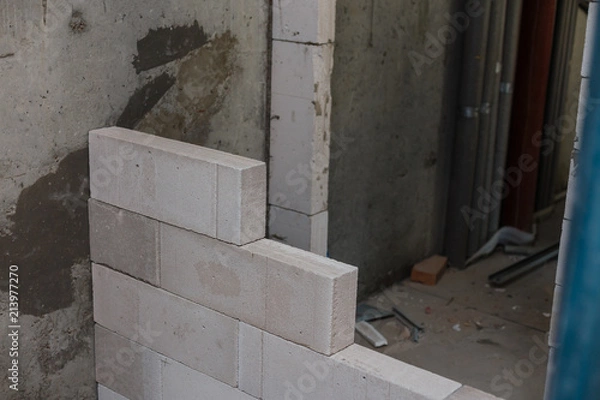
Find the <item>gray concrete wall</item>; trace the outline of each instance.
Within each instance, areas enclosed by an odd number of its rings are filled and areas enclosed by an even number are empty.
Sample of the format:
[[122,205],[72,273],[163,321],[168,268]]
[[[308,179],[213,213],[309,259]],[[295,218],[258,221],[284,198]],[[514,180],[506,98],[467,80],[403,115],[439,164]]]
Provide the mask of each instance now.
[[330,224],[329,245],[331,257],[359,266],[359,291],[362,296],[376,289],[387,280],[407,274],[413,263],[439,250],[443,226],[454,119],[456,85],[459,79],[460,36],[447,17],[455,14],[461,1],[427,0],[419,1],[399,0],[337,0],[336,46],[332,88],[333,103],[330,184]]
[[181,0],[116,1],[46,0],[38,1],[0,0],[0,119],[2,128],[0,145],[0,320],[6,321],[8,268],[11,263],[19,266],[20,349],[19,356],[21,394],[9,391],[6,378],[8,346],[6,323],[0,330],[1,375],[0,398],[63,399],[95,399],[92,345],[92,319],[87,212],[88,185],[87,134],[90,129],[117,124],[262,160],[265,156],[266,101],[269,1]]

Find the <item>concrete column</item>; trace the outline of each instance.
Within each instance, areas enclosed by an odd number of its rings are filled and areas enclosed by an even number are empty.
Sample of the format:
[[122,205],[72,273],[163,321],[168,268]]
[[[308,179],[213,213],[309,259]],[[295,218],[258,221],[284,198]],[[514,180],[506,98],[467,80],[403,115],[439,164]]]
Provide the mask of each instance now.
[[[552,321],[548,341],[550,348],[546,386],[545,400],[556,398],[556,393],[551,394],[552,387],[556,388],[557,370],[557,354],[560,349],[559,334],[559,322],[561,318],[561,307],[563,295],[570,271],[568,269],[576,265],[569,262],[567,256],[572,245],[568,239],[572,237],[571,230],[576,205],[582,206],[578,199],[579,190],[578,185],[581,180],[578,175],[583,171],[578,171],[579,159],[579,154],[581,150],[581,140],[586,118],[593,113],[598,113],[598,100],[590,97],[590,79],[593,67],[592,63],[594,48],[598,35],[598,25],[600,9],[600,4],[597,0],[590,3],[582,68],[582,79],[577,120],[576,135],[572,155],[564,218],[563,220],[559,254],[555,284]],[[580,312],[587,312],[583,308]],[[571,340],[578,341],[577,337]]]
[[327,254],[328,200],[328,177],[330,153],[330,121],[331,99],[330,81],[333,64],[333,45],[335,29],[335,0],[275,0],[273,6],[273,38],[271,128],[270,150],[269,203],[270,208],[269,237],[296,247],[323,255]]

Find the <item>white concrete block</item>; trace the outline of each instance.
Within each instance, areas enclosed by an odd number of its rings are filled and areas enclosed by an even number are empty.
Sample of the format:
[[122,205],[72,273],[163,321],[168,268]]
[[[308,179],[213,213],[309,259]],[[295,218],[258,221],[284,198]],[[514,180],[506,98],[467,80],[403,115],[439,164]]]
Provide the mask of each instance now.
[[354,325],[356,302],[357,268],[353,267],[298,249],[265,239],[246,246],[252,252],[268,258],[267,265],[266,331],[307,347],[327,355],[334,353],[350,345],[354,340]]
[[217,237],[224,241],[240,245],[264,238],[265,234],[267,193],[266,184],[267,175],[265,163],[260,163],[249,165],[242,164],[238,166],[219,165],[217,171]]
[[390,383],[390,399],[431,400],[441,400],[445,399],[461,387],[461,384],[407,364],[361,346],[355,344],[332,356],[333,360],[358,370],[363,374],[370,375]]
[[328,357],[265,332],[264,337],[264,399],[324,399],[390,400],[389,393],[390,383],[366,373],[345,362],[340,362],[333,357]]
[[600,16],[600,4],[596,2],[591,2],[589,5],[586,33],[581,75],[586,78],[590,77],[593,68],[593,60],[594,56],[593,52],[595,43],[597,39],[597,28]]
[[330,154],[330,123],[331,107],[330,80],[333,63],[333,46],[314,46],[283,42],[273,42],[272,94],[271,113],[273,117],[271,124],[271,156],[269,203],[309,215],[314,215],[327,209],[329,160]]
[[261,328],[265,326],[266,259],[247,250],[192,232],[165,224],[161,224],[161,275],[162,287],[189,300]]
[[89,132],[90,159],[91,197],[112,205],[214,237],[216,236],[216,164],[210,162],[205,149],[188,144],[120,128],[107,128]]
[[560,348],[559,335],[559,323],[561,316],[561,304],[564,290],[562,286],[558,285],[555,286],[551,320],[550,329],[548,337],[548,346],[555,348]]
[[327,255],[328,212],[327,211],[311,216],[275,206],[270,206],[269,231],[272,239],[300,249],[312,252],[323,256]]
[[334,363],[332,359],[323,355],[268,333],[264,333],[263,377],[263,400],[295,399],[328,400],[342,398],[335,395],[334,386]]
[[240,321],[239,332],[239,389],[257,398],[262,398],[263,366],[263,331]]
[[91,199],[89,203],[90,242],[91,260],[96,263],[104,264],[130,275],[156,285],[159,283],[159,258],[158,254],[159,236],[159,222],[155,220]]
[[96,379],[99,383],[131,400],[162,400],[162,364],[164,357],[153,351],[96,324],[95,333],[95,349]]
[[321,108],[329,101],[331,91],[330,86],[333,63],[333,55],[334,49],[333,45],[316,46],[289,42],[273,41],[272,79],[272,93],[282,95],[302,98],[311,101],[320,102]]
[[365,400],[367,397],[367,374],[366,374],[350,365],[337,362],[333,364],[333,388],[336,398],[347,400]]
[[277,399],[328,399],[393,400],[397,399],[418,400],[443,400],[457,391],[461,384],[409,365],[379,353],[354,345],[332,356],[328,357],[265,332],[264,337],[264,389],[263,396],[264,400]]
[[277,0],[273,2],[273,38],[276,39],[299,42],[320,43],[325,43],[334,41],[335,35],[335,24],[336,0],[305,0],[301,1],[293,0]]
[[94,321],[100,325],[118,333],[127,338],[143,343],[144,341],[140,339],[143,327],[139,322],[139,306],[140,298],[139,293],[141,282],[131,278],[100,265],[92,263],[93,304],[94,316]]
[[367,374],[366,379],[366,400],[385,400],[390,399],[390,382],[375,376]]
[[183,400],[251,400],[255,398],[248,395],[239,390],[212,378],[173,360],[166,360],[163,369],[163,385],[164,399]]
[[[264,237],[264,230],[266,210],[266,166],[262,162],[206,148],[121,128],[106,128],[90,132],[90,162],[91,196],[106,203],[197,232],[237,244],[243,244]],[[221,208],[216,207],[218,202],[222,203]]]
[[131,400],[119,394],[100,384],[98,384],[98,389],[97,387],[98,395],[98,400]]
[[328,190],[330,146],[330,125],[329,114],[330,104],[321,105],[302,98],[273,94],[272,99],[272,113],[270,146],[271,147],[269,203],[283,208],[290,209],[309,215],[313,215],[326,210],[328,202]]
[[238,324],[236,320],[219,313],[163,291],[155,290],[145,290],[140,292],[140,321],[153,321],[155,326],[161,326],[165,333],[157,337],[151,347],[157,351],[186,365],[232,386],[237,386]]
[[96,322],[113,331],[151,349],[232,386],[237,386],[238,322],[234,319],[132,278],[102,266],[93,264],[94,315]]
[[294,257],[293,265],[303,269],[313,270],[318,274],[331,277],[334,281],[333,301],[332,342],[332,352],[338,351],[346,347],[354,341],[354,335],[356,304],[358,271],[356,267],[319,255],[269,240],[262,240],[256,244],[282,255],[286,258]]
[[467,386],[463,386],[449,397],[447,400],[500,400],[500,398],[471,387]]

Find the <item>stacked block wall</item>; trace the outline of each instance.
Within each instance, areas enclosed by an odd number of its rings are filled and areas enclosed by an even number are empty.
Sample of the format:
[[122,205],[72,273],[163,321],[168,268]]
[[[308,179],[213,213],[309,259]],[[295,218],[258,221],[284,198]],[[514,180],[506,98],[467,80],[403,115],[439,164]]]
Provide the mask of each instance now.
[[290,245],[322,255],[327,255],[328,225],[328,193],[330,150],[331,80],[333,61],[336,0],[310,0],[306,1],[282,0],[273,3],[272,63],[271,95],[270,178],[269,203],[270,216],[269,236]]
[[91,182],[90,217],[91,254],[93,273],[96,367],[99,399],[201,400],[300,399],[419,399],[484,399],[493,397],[357,345],[353,344],[357,275],[357,268],[264,238],[266,211],[266,172],[264,163],[115,127],[90,132],[90,166]]

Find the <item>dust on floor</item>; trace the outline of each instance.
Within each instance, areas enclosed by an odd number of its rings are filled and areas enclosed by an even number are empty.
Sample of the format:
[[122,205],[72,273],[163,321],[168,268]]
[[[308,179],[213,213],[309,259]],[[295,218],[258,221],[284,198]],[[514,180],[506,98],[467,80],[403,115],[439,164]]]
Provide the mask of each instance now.
[[[409,331],[393,317],[371,323],[388,339],[389,345],[376,350],[395,358],[506,399],[517,400],[534,400],[543,398],[548,350],[547,339],[550,323],[556,267],[556,260],[549,263],[503,288],[492,288],[487,283],[487,276],[523,258],[504,254],[499,250],[491,256],[471,266],[465,270],[449,269],[436,286],[430,287],[405,280],[370,297],[366,303],[388,311],[393,305],[415,322],[423,326],[425,331],[418,343],[411,342]],[[538,238],[533,248],[540,250],[556,242],[559,238],[562,209],[558,206],[552,216],[540,224]],[[370,347],[366,340],[357,334],[355,339],[358,344]]]

